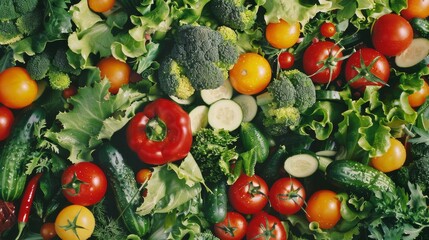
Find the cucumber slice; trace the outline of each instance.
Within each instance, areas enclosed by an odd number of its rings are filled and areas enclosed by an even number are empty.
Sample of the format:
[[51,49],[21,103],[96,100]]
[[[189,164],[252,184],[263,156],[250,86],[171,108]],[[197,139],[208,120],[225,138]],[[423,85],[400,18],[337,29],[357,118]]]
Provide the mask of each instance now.
[[189,112],[189,116],[191,121],[191,125],[192,135],[193,135],[201,129],[206,127],[208,124],[208,112],[209,108],[205,105],[200,105],[196,107]]
[[240,94],[233,98],[233,102],[234,101],[239,104],[242,109],[243,113],[243,122],[249,122],[253,120],[257,113],[257,106],[255,98],[253,96],[249,95]]
[[426,58],[429,54],[429,40],[425,38],[416,38],[414,39],[413,39],[409,47],[406,49],[399,55],[395,57],[395,62],[398,67],[406,68],[411,67],[417,64]]
[[332,159],[328,157],[323,156],[319,156],[319,164],[318,169],[323,172],[326,172],[326,169],[329,164],[333,162],[333,159]]
[[232,86],[229,81],[230,80],[225,80],[223,84],[219,87],[215,89],[205,89],[200,91],[200,94],[202,99],[206,104],[210,105],[217,101],[221,99],[231,99],[231,98],[233,94],[233,90]]
[[341,100],[341,97],[339,92],[334,90],[316,90],[316,99],[319,100]]
[[297,154],[289,157],[285,160],[284,164],[284,168],[288,174],[289,174],[294,177],[301,178],[302,178],[310,176],[316,172],[318,168],[319,162],[317,158],[310,154],[302,153],[304,154]]
[[232,100],[228,99],[221,99],[210,105],[208,113],[208,122],[210,126],[216,129],[224,129],[228,131],[233,131],[239,127],[243,119],[243,112],[241,108],[237,103]]
[[334,157],[337,153],[337,151],[333,150],[322,150],[315,153],[317,154],[315,155],[319,156],[330,157]]
[[193,103],[195,99],[195,95],[190,96],[188,99],[182,99],[172,95],[168,96],[175,102],[181,105],[189,105]]

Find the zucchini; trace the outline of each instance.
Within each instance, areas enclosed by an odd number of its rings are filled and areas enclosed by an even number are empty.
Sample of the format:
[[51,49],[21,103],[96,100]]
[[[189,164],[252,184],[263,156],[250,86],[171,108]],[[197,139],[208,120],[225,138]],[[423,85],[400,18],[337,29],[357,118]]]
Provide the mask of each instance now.
[[237,129],[240,125],[243,119],[243,113],[241,107],[237,103],[232,100],[228,99],[221,99],[210,105],[208,113],[208,121],[209,125],[215,129],[223,129],[228,131],[232,131]]
[[108,179],[109,185],[113,193],[115,199],[116,205],[124,224],[128,231],[141,237],[148,233],[150,226],[149,218],[136,214],[136,209],[142,204],[142,200],[139,188],[134,176],[134,172],[132,170],[126,163],[121,153],[114,147],[110,144],[106,143],[101,146],[97,151],[96,161],[103,170]]
[[271,157],[266,160],[261,166],[257,168],[258,174],[258,175],[266,181],[268,185],[272,185],[279,177],[280,175],[280,171],[282,164],[283,164],[287,154],[286,148],[284,145],[280,145],[278,148]]
[[318,89],[320,90],[316,90],[316,99],[319,100],[341,100],[340,92],[333,90],[322,90]]
[[25,109],[17,119],[9,136],[0,151],[0,199],[10,203],[20,198],[24,190],[27,178],[26,172],[26,165],[37,143],[37,139],[34,135],[34,129],[36,124],[46,118],[46,113],[44,109],[40,107],[32,107]]
[[384,191],[393,192],[395,189],[395,185],[393,181],[384,173],[376,169],[364,164],[355,161],[347,160],[337,160],[329,164],[326,169],[326,175],[328,180],[342,188],[361,193],[367,193],[373,191]]
[[410,23],[413,28],[420,36],[425,38],[429,38],[429,20],[422,18],[414,18],[410,20]]
[[208,105],[210,105],[219,100],[224,99],[231,99],[233,95],[233,88],[231,85],[229,80],[225,80],[223,84],[217,88],[213,89],[204,89],[200,91],[200,95],[203,101]]
[[269,142],[267,138],[265,136],[253,123],[249,122],[244,122],[241,124],[240,131],[240,135],[241,141],[243,145],[244,150],[247,151],[252,150],[250,149],[255,148],[257,156],[257,162],[259,163],[263,163],[268,158],[270,150],[269,147]]
[[242,109],[243,113],[243,122],[248,122],[252,121],[255,117],[257,113],[257,110],[258,106],[257,106],[255,98],[251,95],[248,95],[240,94],[235,97],[232,100],[239,104]]
[[203,212],[206,220],[212,224],[218,223],[224,220],[226,216],[227,212],[227,203],[228,201],[226,184],[222,182],[215,184],[210,184],[209,187],[213,192],[205,191],[203,197]]
[[189,112],[189,116],[191,121],[191,127],[192,135],[194,135],[201,129],[207,127],[208,123],[208,110],[209,108],[205,105],[200,105],[196,107]]
[[308,177],[315,173],[318,169],[319,165],[318,157],[314,154],[306,153],[302,153],[300,154],[296,154],[289,157],[285,160],[284,164],[284,168],[286,172],[292,176],[297,178],[301,178]]

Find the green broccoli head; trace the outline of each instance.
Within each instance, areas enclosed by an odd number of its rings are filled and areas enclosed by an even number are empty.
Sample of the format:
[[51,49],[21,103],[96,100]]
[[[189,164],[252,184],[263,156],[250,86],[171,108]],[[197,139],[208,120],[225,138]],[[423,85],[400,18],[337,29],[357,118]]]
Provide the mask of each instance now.
[[313,106],[316,101],[316,96],[314,83],[312,82],[311,78],[304,73],[296,69],[288,71],[283,71],[282,74],[291,81],[296,91],[295,107],[297,107],[301,113],[308,109],[309,107]]
[[15,23],[18,29],[22,34],[26,36],[30,35],[35,32],[42,27],[43,17],[42,11],[36,10],[35,11],[29,12],[17,18]]
[[61,91],[69,87],[71,83],[71,80],[68,74],[60,71],[54,70],[50,70],[48,73],[48,77],[51,88],[55,90],[59,90]]
[[428,195],[429,191],[429,174],[428,176],[429,168],[429,155],[418,159],[414,159],[412,163],[409,166],[409,170],[410,182],[417,184],[421,187],[423,192]]
[[224,39],[234,44],[237,43],[238,37],[237,33],[231,28],[226,26],[219,26],[216,30],[221,34]]
[[39,0],[1,0],[0,3],[0,21],[9,20],[15,19],[22,15],[35,10],[36,9],[38,4],[39,4]]
[[288,78],[280,77],[281,78],[276,78],[272,80],[272,81],[267,88],[268,93],[272,96],[274,102],[280,107],[290,107],[295,105],[296,100],[296,96],[297,94],[293,84],[292,83]]
[[[178,79],[187,79],[194,90],[197,91],[205,89],[213,89],[221,86],[227,78],[228,71],[238,59],[238,52],[234,45],[223,38],[221,34],[217,31],[205,26],[184,25],[177,30],[175,37],[175,42],[171,52],[162,65],[158,74],[161,88],[168,94],[174,93],[177,87]],[[179,74],[176,72],[170,73],[169,71],[179,69]],[[173,66],[177,63],[177,67]]]
[[202,232],[195,234],[194,238],[192,239],[197,240],[221,240],[213,234],[209,229],[207,229],[203,232]]
[[46,77],[51,65],[50,56],[46,52],[42,52],[42,53],[31,56],[27,62],[26,67],[26,69],[30,75],[32,79],[36,80],[40,80]]
[[264,115],[263,120],[263,124],[268,134],[275,136],[279,136],[285,134],[289,131],[289,127],[297,125],[300,121],[300,113],[298,109],[294,107],[282,107],[272,106],[267,109],[263,111]]
[[183,68],[178,65],[176,61],[170,58],[168,58],[162,62],[158,71],[160,88],[168,95],[172,95],[177,97],[181,99],[187,99],[194,94],[195,90],[192,86],[188,78],[183,74]]
[[211,10],[217,19],[221,24],[225,25],[234,29],[243,31],[251,28],[255,23],[256,18],[258,10],[258,6],[250,7],[252,6],[245,6],[245,0],[212,0],[209,5]]
[[60,71],[70,74],[74,75],[78,75],[81,73],[81,69],[79,69],[73,68],[67,58],[67,51],[65,48],[61,48],[56,51],[52,61],[52,65],[58,69]]
[[13,3],[15,8],[16,12],[20,14],[25,14],[35,10],[39,2],[39,0],[12,0]]
[[0,21],[0,45],[5,45],[14,43],[20,40],[24,37],[23,35],[18,29],[14,22],[15,21],[11,21],[7,20],[9,21]]

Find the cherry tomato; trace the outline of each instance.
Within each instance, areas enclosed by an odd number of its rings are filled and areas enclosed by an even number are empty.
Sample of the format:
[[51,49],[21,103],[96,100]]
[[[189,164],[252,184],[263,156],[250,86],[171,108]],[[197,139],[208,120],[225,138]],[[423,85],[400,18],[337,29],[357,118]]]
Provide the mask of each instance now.
[[245,175],[247,174],[242,174],[230,187],[228,191],[228,195],[229,201],[232,207],[237,211],[244,214],[253,214],[261,211],[265,206],[268,202],[268,187],[266,183],[263,179],[256,175],[250,176]]
[[100,13],[103,12],[109,11],[115,4],[116,0],[88,0],[88,3],[89,7],[92,11]]
[[332,23],[330,22],[326,22],[322,24],[320,28],[320,32],[324,37],[329,38],[335,35],[336,31],[336,26]]
[[[363,92],[368,85],[382,86],[385,85],[381,82],[387,83],[389,79],[390,73],[390,65],[386,58],[379,52],[371,48],[361,48],[356,52],[351,55],[348,59],[345,68],[345,78],[349,83],[351,87],[360,91]],[[374,60],[375,64],[369,69],[369,67]],[[365,65],[361,66],[361,58],[363,61]]]
[[397,56],[407,48],[411,43],[413,39],[413,30],[410,24],[407,20],[400,16],[395,14],[385,14],[376,20],[372,28],[371,38],[375,49],[381,53],[387,56]]
[[70,85],[69,87],[63,90],[62,94],[63,98],[67,99],[68,98],[77,94],[77,89],[74,85]]
[[0,106],[0,141],[2,141],[9,137],[14,121],[14,116],[12,111],[8,108],[4,106]]
[[293,67],[295,60],[295,58],[293,54],[289,52],[285,51],[281,53],[280,53],[278,57],[278,59],[279,65],[281,69],[289,69]]
[[81,163],[74,164],[70,166],[63,172],[61,180],[63,194],[67,200],[74,204],[77,204],[85,206],[89,206],[99,202],[104,196],[106,192],[107,188],[107,181],[106,177],[104,173],[96,164],[89,162],[79,162]]
[[408,20],[410,20],[413,18],[425,18],[429,17],[429,1],[427,0],[408,0],[407,3],[407,8],[402,10],[400,13],[401,16]]
[[273,23],[269,23],[266,28],[266,32],[265,33],[266,39],[270,45],[276,48],[281,49],[292,47],[298,41],[300,34],[300,26],[299,22],[293,23],[289,23],[283,20],[278,21],[280,22]]
[[15,109],[19,109],[25,107],[29,105],[36,99],[38,91],[38,86],[35,80],[31,79],[30,75],[28,74],[27,70],[21,67],[11,67],[0,73],[0,102],[9,108]]
[[55,231],[55,224],[51,222],[46,222],[41,226],[40,233],[43,239],[44,240],[48,240],[52,239],[57,235]]
[[112,57],[103,58],[97,65],[100,70],[100,74],[102,79],[107,78],[110,82],[111,86],[110,86],[109,90],[112,94],[116,94],[121,86],[129,83],[130,76],[131,70],[130,66],[126,63],[116,59]]
[[308,47],[305,51],[303,57],[303,68],[305,73],[310,76],[313,82],[321,84],[326,84],[336,79],[340,74],[343,60],[338,59],[343,56],[340,47],[334,43],[329,41],[321,41],[313,44]]
[[227,214],[225,218],[222,222],[216,223],[214,226],[214,235],[222,240],[239,240],[243,239],[246,234],[247,226],[247,222],[245,218],[240,213],[229,211],[231,212],[227,212]]
[[341,218],[340,210],[341,202],[336,198],[336,193],[330,190],[319,190],[313,193],[307,203],[307,206],[305,210],[307,214],[306,216],[309,222],[318,222],[321,229],[329,229],[334,227],[338,222]]
[[251,220],[248,225],[246,236],[246,239],[259,240],[287,240],[287,234],[285,229],[283,225],[280,220],[276,217],[265,212],[262,212],[255,215]]
[[152,175],[152,171],[149,169],[143,168],[145,169],[140,169],[136,174],[136,179],[137,183],[142,184],[148,181]]
[[269,191],[269,200],[272,208],[281,214],[290,215],[297,213],[303,206],[306,198],[306,193],[304,188],[300,181],[294,178],[287,177],[281,178],[276,181],[271,187]]
[[398,140],[392,137],[391,139],[390,137],[390,146],[386,153],[385,153],[381,156],[372,158],[370,164],[375,168],[381,171],[386,173],[389,172],[396,170],[400,168],[404,165],[406,158],[406,150],[403,144]]
[[84,206],[78,205],[69,205],[60,211],[56,218],[55,223],[55,231],[59,237],[63,240],[85,240],[91,237],[95,226],[95,219],[93,213],[89,209]]
[[272,72],[271,67],[268,61],[262,56],[256,53],[245,53],[240,55],[237,62],[229,72],[230,81],[232,86],[237,92],[250,95],[258,93],[264,90],[271,81]]
[[415,108],[421,106],[426,100],[429,95],[429,86],[427,82],[425,81],[423,81],[423,85],[422,85],[421,89],[413,93],[408,96],[408,100],[411,107]]

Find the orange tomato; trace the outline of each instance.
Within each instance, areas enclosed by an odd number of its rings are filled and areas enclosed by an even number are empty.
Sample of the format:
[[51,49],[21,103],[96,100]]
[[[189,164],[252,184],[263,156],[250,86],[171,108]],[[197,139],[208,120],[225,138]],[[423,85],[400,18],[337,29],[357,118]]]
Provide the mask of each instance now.
[[121,86],[129,83],[130,78],[131,70],[130,66],[126,63],[116,59],[112,57],[103,58],[97,65],[100,70],[100,74],[102,79],[107,78],[111,85],[109,90],[112,94],[116,94],[119,90]]
[[237,62],[229,72],[230,81],[232,86],[237,92],[250,95],[258,93],[262,91],[267,87],[271,80],[272,72],[271,67],[268,61],[262,56],[256,53],[245,53],[240,55]]
[[0,73],[0,102],[9,108],[15,109],[19,109],[27,106],[31,104],[37,97],[38,90],[38,86],[35,80],[33,80],[25,69],[21,67],[11,67]]
[[410,20],[413,18],[427,18],[429,15],[429,1],[427,0],[408,0],[408,4],[406,9],[402,10],[400,13],[401,16],[408,20]]
[[406,158],[406,150],[403,144],[398,140],[392,137],[391,139],[390,137],[390,146],[386,153],[385,153],[381,156],[372,158],[370,162],[372,166],[380,171],[385,173],[390,172],[396,170],[400,168],[404,165]]
[[265,36],[270,45],[276,48],[280,49],[292,47],[298,41],[300,34],[300,25],[298,22],[294,23],[289,23],[283,20],[278,21],[280,22],[274,23],[269,23],[266,28]]
[[307,214],[307,218],[309,222],[318,222],[321,229],[330,229],[334,227],[338,222],[341,218],[340,207],[341,209],[341,203],[336,196],[336,193],[330,190],[318,190],[317,192],[313,193],[307,203],[307,206],[305,210]]
[[90,9],[95,12],[97,12],[99,13],[108,11],[114,7],[116,0],[88,0],[88,4]]
[[429,86],[427,82],[423,80],[423,84],[420,90],[413,93],[408,96],[408,98],[410,106],[414,108],[417,107],[421,106],[426,100],[426,99],[429,95]]
[[142,168],[144,169],[140,169],[136,174],[136,179],[137,183],[142,184],[149,180],[152,175],[152,171],[150,169]]

